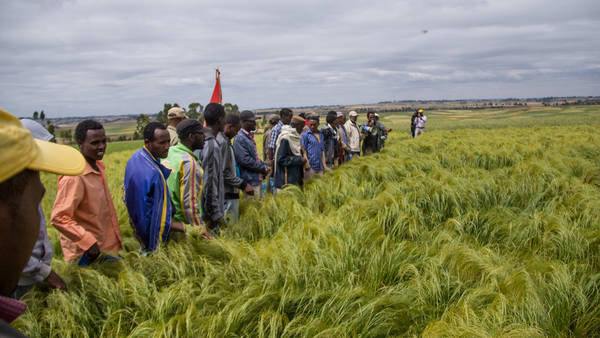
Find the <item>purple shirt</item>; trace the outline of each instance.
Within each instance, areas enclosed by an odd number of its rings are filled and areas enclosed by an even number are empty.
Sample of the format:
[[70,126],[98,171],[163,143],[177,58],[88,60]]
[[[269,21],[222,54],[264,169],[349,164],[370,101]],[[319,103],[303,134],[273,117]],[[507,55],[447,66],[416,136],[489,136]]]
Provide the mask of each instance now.
[[26,310],[26,305],[25,303],[8,297],[0,296],[0,319],[9,324],[22,314]]
[[47,234],[45,217],[41,205],[39,206],[40,220],[40,224],[39,233],[28,262],[21,274],[18,282],[18,286],[26,286],[42,282],[47,278],[51,271],[50,263],[53,257],[53,248]]

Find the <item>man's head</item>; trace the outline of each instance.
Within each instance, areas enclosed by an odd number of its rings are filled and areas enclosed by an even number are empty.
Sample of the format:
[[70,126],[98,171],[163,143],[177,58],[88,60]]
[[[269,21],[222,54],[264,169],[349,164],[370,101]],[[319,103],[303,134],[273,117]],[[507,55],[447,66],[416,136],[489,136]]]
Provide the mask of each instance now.
[[150,122],[144,129],[143,133],[144,137],[144,143],[146,148],[152,155],[155,159],[161,158],[165,158],[168,156],[168,152],[170,145],[170,135],[166,128],[162,123],[156,122]]
[[240,116],[236,114],[228,114],[226,117],[225,121],[225,125],[223,133],[230,139],[231,139],[236,136],[239,131],[241,128],[241,123]]
[[315,114],[316,115],[311,115],[309,118],[309,126],[310,130],[314,133],[318,132],[319,122],[319,116]]
[[374,120],[375,120],[375,113],[373,112],[367,112],[367,118],[369,121]]
[[63,175],[80,175],[85,168],[85,161],[81,154],[71,147],[55,144],[40,140],[34,140],[30,132],[22,126],[17,118],[0,109],[0,178],[0,277],[0,295],[8,296],[15,287],[22,271],[30,256],[39,231],[40,216],[38,206],[45,191],[40,179],[38,171],[46,171]]
[[224,126],[225,124],[225,120],[226,114],[223,106],[217,103],[209,103],[205,109],[204,115],[205,121],[207,126],[214,130],[219,131],[223,131]]
[[334,111],[329,111],[326,117],[326,122],[332,126],[335,126],[337,118],[337,113]]
[[419,109],[418,111],[418,115],[421,116],[423,115],[424,111],[423,109]]
[[280,121],[280,117],[279,116],[275,114],[271,114],[269,117],[269,123],[271,126],[275,126]]
[[342,125],[346,122],[346,118],[344,113],[342,112],[337,112],[337,123],[338,125]]
[[179,107],[173,107],[168,110],[167,116],[168,120],[168,125],[175,127],[180,123],[188,117],[185,114],[185,110]]
[[356,121],[358,117],[358,113],[355,111],[350,111],[349,114],[350,119],[355,122],[356,122]]
[[241,128],[247,131],[248,132],[254,131],[256,128],[256,119],[258,119],[255,114],[251,111],[247,110],[240,112]]
[[77,125],[75,131],[75,138],[79,146],[80,151],[88,163],[94,163],[97,161],[102,160],[106,150],[107,140],[103,126],[103,125],[96,121],[92,120],[84,120]]
[[294,129],[300,134],[302,131],[305,125],[305,119],[299,116],[294,116],[292,119],[291,124]]
[[374,116],[375,116],[375,120],[379,120],[379,116],[380,117],[378,113],[375,113]]
[[287,108],[284,108],[280,110],[280,119],[283,124],[290,124],[291,120],[293,116],[293,112],[291,109]]
[[186,119],[179,124],[176,129],[180,142],[188,148],[193,151],[194,150],[201,149],[204,145],[205,136],[204,135],[204,129],[199,121],[191,119]]

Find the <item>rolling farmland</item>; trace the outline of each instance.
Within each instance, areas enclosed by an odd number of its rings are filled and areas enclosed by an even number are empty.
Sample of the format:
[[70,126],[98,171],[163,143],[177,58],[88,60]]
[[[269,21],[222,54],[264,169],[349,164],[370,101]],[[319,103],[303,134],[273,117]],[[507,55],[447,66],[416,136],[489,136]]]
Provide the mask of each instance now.
[[[299,189],[292,186],[262,202],[242,202],[240,222],[229,227],[217,241],[202,240],[197,230],[188,228],[187,237],[177,237],[149,258],[138,255],[138,245],[129,226],[121,188],[125,164],[140,142],[109,143],[105,159],[109,184],[123,234],[123,259],[117,263],[80,268],[63,261],[56,229],[48,228],[55,248],[54,269],[66,279],[69,293],[35,289],[25,297],[29,310],[15,322],[15,326],[31,337],[130,336],[134,337],[165,336],[427,336],[600,336],[600,115],[599,106],[557,107],[430,112],[425,135],[413,140],[408,135],[409,113],[386,114],[381,122],[394,129],[383,153],[356,159]],[[42,206],[49,217],[56,189],[56,175],[44,174],[42,178],[47,190]]]

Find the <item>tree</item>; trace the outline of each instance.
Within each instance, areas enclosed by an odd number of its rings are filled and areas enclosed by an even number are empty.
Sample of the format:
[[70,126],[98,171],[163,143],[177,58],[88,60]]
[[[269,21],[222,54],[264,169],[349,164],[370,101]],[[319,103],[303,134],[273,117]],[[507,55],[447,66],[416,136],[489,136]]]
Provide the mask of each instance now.
[[55,136],[55,127],[51,122],[50,120],[46,120],[46,128],[51,135]]
[[224,106],[225,111],[227,114],[232,113],[239,113],[239,109],[237,105],[237,104],[226,103],[222,106]]
[[33,120],[37,120],[38,118],[38,114],[39,114],[36,110],[33,114]]
[[202,114],[203,106],[199,103],[193,102],[195,103],[190,103],[188,106],[187,116],[191,119],[202,120]]
[[73,134],[72,136],[72,130],[70,129],[66,129],[68,130],[61,130],[59,133],[59,134],[62,139],[66,139],[69,143],[72,141]]
[[136,119],[136,131],[134,132],[133,139],[142,139],[143,137],[143,130],[148,123],[150,122],[150,118],[149,116],[144,114],[140,114]]
[[165,125],[167,125],[168,121],[168,116],[167,118],[168,112],[168,110],[174,107],[178,107],[180,106],[176,103],[171,104],[169,103],[165,103],[163,107],[163,110],[158,112],[157,117],[157,121]]
[[45,114],[43,110],[42,110],[39,115],[40,118],[43,122],[45,119]]

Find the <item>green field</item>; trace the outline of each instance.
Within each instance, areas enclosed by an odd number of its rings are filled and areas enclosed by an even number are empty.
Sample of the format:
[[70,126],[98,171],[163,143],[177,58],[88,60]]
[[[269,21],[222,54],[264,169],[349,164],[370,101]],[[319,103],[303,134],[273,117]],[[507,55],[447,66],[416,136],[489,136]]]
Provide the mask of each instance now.
[[[125,164],[140,143],[110,143],[106,159],[109,183],[123,233],[124,259],[117,264],[79,268],[63,261],[56,231],[48,228],[56,250],[53,268],[67,280],[70,291],[65,293],[36,289],[25,297],[29,310],[15,322],[15,326],[32,337],[130,336],[135,337],[312,336],[466,336],[471,337],[600,336],[600,113],[599,106],[574,106],[570,107],[464,111],[439,111],[430,113],[425,135],[413,140],[408,136],[409,114],[386,114],[381,121],[394,129],[383,153],[357,159],[299,189],[292,186],[263,202],[243,202],[240,224],[231,225],[217,241],[201,240],[197,230],[164,246],[151,257],[140,257],[128,221],[121,188]],[[55,193],[56,175],[42,175],[48,191],[42,205],[49,216]]]

